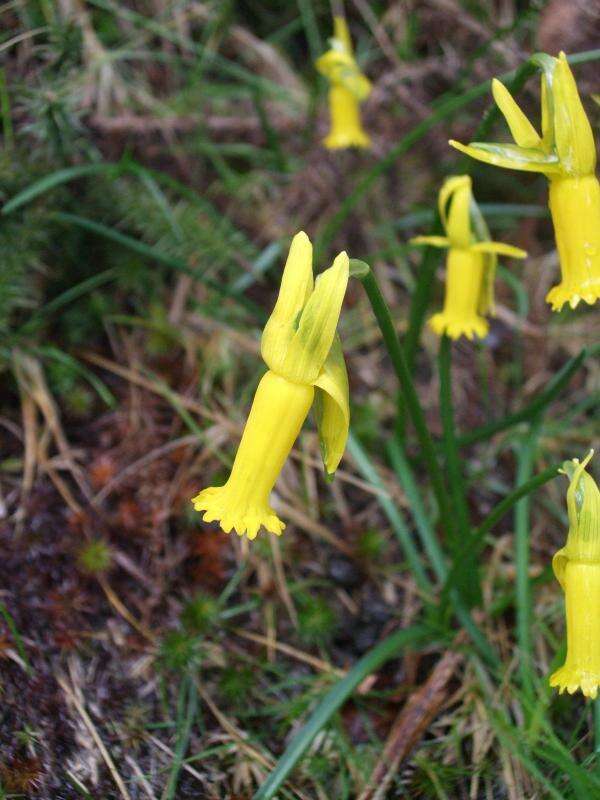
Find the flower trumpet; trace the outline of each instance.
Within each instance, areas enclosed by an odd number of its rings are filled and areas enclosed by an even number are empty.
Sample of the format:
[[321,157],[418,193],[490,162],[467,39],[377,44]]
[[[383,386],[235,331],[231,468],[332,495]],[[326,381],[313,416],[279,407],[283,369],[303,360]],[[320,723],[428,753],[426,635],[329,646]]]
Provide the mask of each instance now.
[[269,504],[269,496],[314,401],[324,466],[328,474],[334,474],[344,452],[349,428],[348,379],[340,342],[336,329],[349,275],[349,259],[345,252],[338,254],[330,268],[313,280],[311,242],[305,233],[300,232],[293,239],[284,270],[277,302],[262,334],[261,353],[268,369],[258,385],[229,478],[224,486],[206,488],[192,499],[195,510],[204,511],[203,520],[207,522],[217,521],[225,532],[235,531],[253,540],[261,527],[279,536],[285,526]]
[[366,148],[370,146],[370,139],[363,129],[361,121],[359,104],[370,94],[371,86],[369,81],[362,73],[354,57],[349,31],[345,18],[341,16],[334,16],[334,36],[330,39],[331,49],[316,61],[317,70],[326,77],[330,83],[329,96],[329,104],[331,120],[330,132],[323,142],[328,149],[340,149],[354,147]]
[[567,495],[569,530],[566,545],[554,555],[552,564],[554,573],[565,594],[567,637],[567,655],[565,664],[550,676],[550,686],[558,688],[560,693],[567,691],[571,694],[580,689],[586,697],[596,698],[600,681],[600,628],[597,623],[600,618],[600,492],[593,478],[586,472],[585,468],[593,455],[591,451],[582,463],[575,459],[563,465],[563,472],[571,479]]
[[531,59],[542,70],[541,87],[541,137],[503,84],[495,78],[492,83],[493,96],[509,127],[516,145],[474,142],[467,146],[451,140],[451,146],[483,162],[506,168],[543,173],[549,180],[549,200],[561,270],[561,282],[550,290],[546,299],[554,310],[560,310],[567,301],[573,309],[582,300],[590,305],[600,298],[600,184],[595,174],[596,152],[592,130],[581,101],[574,78],[565,55],[562,51],[557,59],[540,53]]
[[444,334],[455,340],[463,335],[470,339],[476,336],[482,338],[486,336],[489,328],[485,315],[494,312],[494,278],[498,254],[518,258],[526,258],[526,252],[514,246],[490,240],[486,224],[473,197],[470,176],[452,176],[444,182],[438,197],[439,212],[446,236],[419,236],[412,239],[410,243],[448,249],[444,307],[442,312],[434,315],[429,321],[430,327],[440,336]]

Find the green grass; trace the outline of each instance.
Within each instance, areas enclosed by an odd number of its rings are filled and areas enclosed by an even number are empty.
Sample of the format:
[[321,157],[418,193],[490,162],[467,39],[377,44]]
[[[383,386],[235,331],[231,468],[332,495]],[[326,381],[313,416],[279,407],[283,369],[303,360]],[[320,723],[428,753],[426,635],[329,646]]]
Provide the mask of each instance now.
[[[77,6],[71,19],[45,0],[2,7],[6,63],[0,71],[0,121],[2,125],[0,244],[0,431],[0,543],[8,558],[1,568],[0,655],[8,666],[0,690],[11,715],[0,715],[0,736],[14,741],[0,770],[2,797],[28,796],[31,773],[42,787],[110,797],[115,781],[95,743],[90,745],[101,783],[86,772],[79,717],[55,690],[55,676],[67,673],[130,794],[146,782],[156,798],[214,795],[268,798],[358,798],[379,758],[395,719],[448,648],[461,653],[461,665],[444,688],[444,704],[400,766],[387,796],[426,798],[469,796],[477,773],[481,797],[512,790],[525,796],[586,799],[598,795],[599,707],[550,692],[546,676],[561,660],[564,637],[562,599],[549,562],[565,536],[564,479],[554,479],[562,459],[583,455],[599,436],[596,308],[549,314],[540,293],[557,267],[548,255],[554,247],[541,182],[470,163],[444,145],[450,134],[466,139],[507,138],[488,91],[497,74],[521,97],[535,85],[532,65],[515,54],[533,52],[540,27],[538,10],[519,11],[501,28],[484,3],[461,4],[451,25],[443,10],[369,5],[369,14],[347,7],[360,58],[376,90],[363,111],[376,148],[366,153],[326,153],[319,144],[325,124],[326,90],[313,65],[331,33],[330,7],[322,3],[207,3],[198,8],[95,1]],[[290,238],[303,227],[315,243],[316,272],[346,247],[356,266],[340,324],[351,383],[352,427],[346,456],[333,486],[320,476],[317,438],[309,424],[276,487],[288,528],[281,539],[263,536],[250,545],[203,528],[188,499],[201,487],[224,478],[260,371],[259,334],[272,306]],[[435,196],[446,173],[471,172],[482,211],[495,234],[527,245],[532,255],[525,266],[498,270],[499,315],[489,339],[477,346],[435,339],[425,324],[442,293],[441,252],[407,247],[411,234],[440,232]],[[600,50],[569,54],[592,121],[598,123],[584,74]],[[51,734],[54,709],[70,722],[61,742]],[[26,378],[10,366],[25,357],[40,368]]]

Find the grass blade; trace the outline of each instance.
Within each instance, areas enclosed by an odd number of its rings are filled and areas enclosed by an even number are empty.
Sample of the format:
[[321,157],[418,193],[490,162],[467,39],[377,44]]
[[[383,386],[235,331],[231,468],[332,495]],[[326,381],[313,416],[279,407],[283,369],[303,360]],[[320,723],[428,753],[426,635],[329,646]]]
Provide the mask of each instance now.
[[527,405],[520,410],[501,419],[485,425],[459,437],[458,444],[462,447],[470,445],[489,438],[495,434],[513,426],[521,422],[531,420],[551,402],[569,382],[572,377],[583,363],[589,352],[584,348],[579,354],[565,363],[548,384],[548,386]]
[[413,542],[412,535],[400,511],[388,495],[387,490],[375,467],[355,436],[350,432],[347,447],[350,454],[355,461],[360,472],[367,481],[379,490],[376,495],[378,502],[386,515],[404,551],[410,569],[419,588],[427,593],[431,593],[431,584],[425,572],[418,552]]
[[425,626],[415,626],[395,632],[378,644],[357,662],[343,679],[332,688],[319,703],[302,729],[295,735],[270,775],[255,794],[252,800],[271,800],[278,791],[285,780],[298,763],[315,737],[327,724],[330,719],[363,680],[388,660],[397,656],[404,648],[425,642],[432,635]]

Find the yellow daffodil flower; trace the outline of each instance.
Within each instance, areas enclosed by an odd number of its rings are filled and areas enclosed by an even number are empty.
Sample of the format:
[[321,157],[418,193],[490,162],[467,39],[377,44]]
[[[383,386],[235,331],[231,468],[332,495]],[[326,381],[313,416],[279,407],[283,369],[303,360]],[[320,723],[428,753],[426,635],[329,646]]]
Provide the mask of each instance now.
[[600,492],[593,478],[584,470],[593,455],[591,451],[582,463],[575,459],[563,465],[563,472],[571,479],[567,495],[569,529],[566,546],[555,554],[552,564],[554,573],[565,594],[567,637],[567,655],[565,664],[550,677],[550,686],[558,688],[560,693],[567,691],[571,694],[580,689],[586,697],[596,698],[600,680]]
[[494,280],[497,256],[504,255],[516,258],[526,258],[525,251],[507,244],[490,241],[486,224],[473,197],[470,176],[451,176],[444,183],[439,193],[438,199],[439,213],[447,236],[419,236],[412,239],[410,243],[448,249],[444,307],[442,312],[434,315],[429,321],[430,327],[440,336],[444,334],[455,340],[463,335],[470,339],[476,336],[482,338],[486,336],[489,328],[485,315],[494,312]]
[[329,104],[331,120],[330,132],[323,142],[328,149],[338,149],[354,147],[366,148],[370,146],[370,139],[363,129],[361,123],[359,103],[370,94],[371,86],[369,81],[362,73],[354,57],[349,31],[345,18],[341,16],[334,16],[334,37],[330,39],[331,49],[316,61],[317,70],[326,77],[330,83],[329,96]]
[[593,305],[600,297],[600,185],[595,174],[596,150],[592,130],[580,99],[575,81],[565,55],[562,51],[558,59],[541,53],[531,59],[542,69],[541,114],[541,137],[503,84],[495,78],[492,83],[493,96],[509,127],[516,145],[474,142],[467,146],[451,140],[451,146],[481,161],[502,167],[545,174],[549,181],[549,202],[561,268],[561,283],[551,289],[546,298],[554,310],[560,310],[567,301],[573,309],[581,300]]
[[324,466],[328,474],[334,474],[344,452],[349,428],[348,379],[340,342],[336,330],[349,275],[349,259],[345,251],[339,254],[331,266],[313,281],[311,241],[303,231],[293,238],[283,275],[277,302],[263,332],[261,343],[261,354],[268,367],[258,386],[229,478],[224,486],[204,489],[192,500],[195,510],[204,511],[203,520],[207,522],[217,521],[227,534],[233,529],[241,536],[245,534],[253,540],[261,527],[279,536],[285,526],[269,504],[269,496],[314,401]]

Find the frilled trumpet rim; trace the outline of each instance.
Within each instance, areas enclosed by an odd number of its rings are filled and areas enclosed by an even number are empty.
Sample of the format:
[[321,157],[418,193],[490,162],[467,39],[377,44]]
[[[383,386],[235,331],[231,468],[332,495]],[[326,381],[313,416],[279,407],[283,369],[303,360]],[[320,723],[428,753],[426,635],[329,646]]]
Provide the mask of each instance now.
[[331,150],[346,149],[354,147],[361,148],[369,148],[371,145],[371,138],[363,131],[359,129],[351,131],[347,130],[332,132],[323,139],[323,144],[326,148]]
[[431,317],[428,323],[430,328],[437,334],[441,336],[445,334],[454,341],[464,335],[471,341],[476,337],[483,338],[487,336],[489,329],[489,325],[486,319],[478,315],[467,317],[446,312],[439,312]]
[[600,682],[600,672],[586,670],[586,669],[575,667],[566,664],[551,675],[549,683],[552,688],[557,688],[560,694],[566,691],[570,694],[573,694],[580,689],[583,695],[592,699],[596,699]]
[[206,488],[191,500],[196,511],[204,511],[203,520],[207,522],[218,522],[223,531],[229,533],[233,528],[239,536],[246,534],[249,539],[255,539],[261,527],[279,536],[285,527],[269,504],[269,495],[289,454],[312,404],[315,391],[313,386],[294,383],[268,370],[258,385],[251,408],[229,478],[224,486]]
[[257,535],[261,527],[272,533],[280,536],[286,526],[279,518],[276,513],[268,504],[260,505],[248,505],[241,507],[235,493],[227,483],[221,487],[210,487],[201,491],[192,501],[195,511],[204,511],[203,521],[208,523],[217,521],[224,532],[229,533],[233,530],[241,537],[245,534],[252,541]]
[[560,311],[564,304],[568,303],[572,309],[575,309],[581,301],[593,306],[596,301],[600,299],[600,276],[580,284],[562,282],[550,290],[546,296],[546,300],[552,307],[552,311]]

